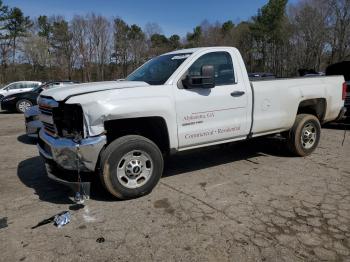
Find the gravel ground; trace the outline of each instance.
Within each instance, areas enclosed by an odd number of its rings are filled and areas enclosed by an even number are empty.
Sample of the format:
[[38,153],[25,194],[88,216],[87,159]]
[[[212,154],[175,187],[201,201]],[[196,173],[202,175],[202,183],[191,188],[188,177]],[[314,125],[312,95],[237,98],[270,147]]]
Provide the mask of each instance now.
[[[0,115],[0,180],[0,261],[318,261],[323,260],[350,261],[350,132],[342,147],[345,125],[333,125],[323,129],[320,146],[314,154],[305,158],[294,158],[287,155],[279,139],[262,139],[226,146],[213,147],[176,156],[167,160],[165,173],[159,184],[150,195],[132,201],[116,201],[103,191],[98,184],[92,188],[91,198],[82,209],[76,210],[69,189],[49,180],[45,175],[43,163],[38,154],[34,141],[24,136],[23,115],[2,113]],[[37,223],[62,211],[71,209],[72,222],[59,230],[51,224],[32,229]]]

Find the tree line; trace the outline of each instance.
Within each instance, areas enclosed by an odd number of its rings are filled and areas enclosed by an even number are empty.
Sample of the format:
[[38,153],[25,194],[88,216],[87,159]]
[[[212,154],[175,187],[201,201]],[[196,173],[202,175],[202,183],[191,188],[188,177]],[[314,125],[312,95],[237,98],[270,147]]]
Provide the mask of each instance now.
[[240,50],[250,72],[270,72],[282,77],[296,76],[300,69],[324,70],[327,65],[350,59],[350,0],[301,0],[295,4],[288,4],[288,0],[269,0],[267,4],[260,8],[255,15],[248,20],[236,24],[231,21],[211,23],[205,20],[184,37],[175,34],[168,37],[164,35],[161,27],[155,23],[148,23],[142,28],[135,24],[128,25],[121,17],[110,19],[93,13],[75,16],[69,21],[59,15],[49,17],[45,15],[34,18],[25,15],[20,8],[7,6],[0,0],[0,84],[17,80],[41,80],[66,79],[84,82],[109,80],[123,78],[147,60],[160,54],[173,50],[192,47],[214,46],[218,45],[235,46]]

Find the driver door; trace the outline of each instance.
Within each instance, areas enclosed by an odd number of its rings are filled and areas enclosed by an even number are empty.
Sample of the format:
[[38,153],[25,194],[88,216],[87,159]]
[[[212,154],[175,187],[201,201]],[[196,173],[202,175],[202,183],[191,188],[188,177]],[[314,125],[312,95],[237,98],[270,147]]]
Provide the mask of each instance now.
[[188,74],[192,76],[199,76],[201,73],[201,68],[206,65],[213,65],[215,73],[215,88],[201,88],[185,89],[181,83],[181,79],[178,83],[178,88],[175,89],[178,130],[178,134],[179,148],[194,147],[198,145],[208,144],[238,138],[248,134],[247,111],[248,99],[244,84],[237,81],[234,70],[234,65],[231,54],[225,51],[209,52],[199,57],[188,69],[182,79]]

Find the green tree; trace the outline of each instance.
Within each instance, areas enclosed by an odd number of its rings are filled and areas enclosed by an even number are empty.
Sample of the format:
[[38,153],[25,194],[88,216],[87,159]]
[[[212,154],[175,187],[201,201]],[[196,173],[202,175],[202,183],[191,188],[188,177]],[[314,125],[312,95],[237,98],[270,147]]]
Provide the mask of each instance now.
[[22,10],[14,6],[9,12],[4,28],[7,30],[12,41],[13,59],[13,63],[15,63],[16,50],[17,44],[16,40],[20,37],[26,36],[29,28],[32,26],[32,22],[28,16],[24,16]]
[[152,56],[156,56],[169,51],[172,49],[169,39],[164,35],[162,34],[153,34],[151,37],[151,46],[150,55]]
[[168,45],[168,41],[169,42],[166,36],[161,34],[153,34],[151,37],[152,47],[155,48],[160,48]]
[[188,47],[197,47],[199,46],[202,35],[202,30],[201,26],[196,26],[198,27],[195,27],[192,33],[188,33],[187,35]]
[[169,41],[170,45],[173,50],[179,49],[181,47],[180,36],[175,34],[176,35],[173,35],[169,37]]
[[233,22],[230,20],[226,21],[226,22],[222,24],[221,30],[224,37],[231,33],[235,26]]
[[44,16],[39,16],[38,19],[38,26],[39,28],[38,35],[47,39],[48,42],[50,37],[50,36],[52,32],[52,26],[50,22],[49,23],[48,18],[45,14]]
[[68,22],[62,19],[53,23],[52,32],[52,41],[51,43],[53,48],[56,55],[57,62],[66,66],[68,79],[71,80],[72,78],[72,69],[74,62],[73,57],[74,50],[74,46],[72,42],[73,36],[72,32],[70,32]]
[[287,0],[269,0],[269,2],[259,10],[257,15],[252,18],[253,22],[251,25],[251,31],[257,47],[259,53],[258,56],[261,61],[261,70],[270,70],[275,72],[273,73],[280,73],[281,69],[281,64],[279,63],[281,58],[281,54],[280,53],[283,48],[284,40],[290,38],[285,35],[286,29],[286,12]]

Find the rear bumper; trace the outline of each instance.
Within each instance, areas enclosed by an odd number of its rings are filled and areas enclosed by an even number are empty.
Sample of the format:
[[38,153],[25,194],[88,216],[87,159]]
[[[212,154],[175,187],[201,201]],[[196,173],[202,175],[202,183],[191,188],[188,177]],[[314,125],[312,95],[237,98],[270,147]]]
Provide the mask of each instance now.
[[350,104],[346,105],[345,106],[347,110],[345,114],[345,117],[350,117]]
[[78,170],[78,163],[80,171],[90,172],[95,171],[96,165],[98,161],[99,155],[102,149],[106,143],[106,136],[102,135],[103,136],[92,137],[81,140],[79,144],[70,139],[64,138],[55,138],[49,135],[41,129],[39,133],[38,144],[38,149],[40,153],[45,159],[50,161],[54,163],[61,168],[67,170],[74,171]]
[[335,120],[338,121],[342,120],[346,118],[347,110],[347,108],[346,107],[342,107],[338,116]]

